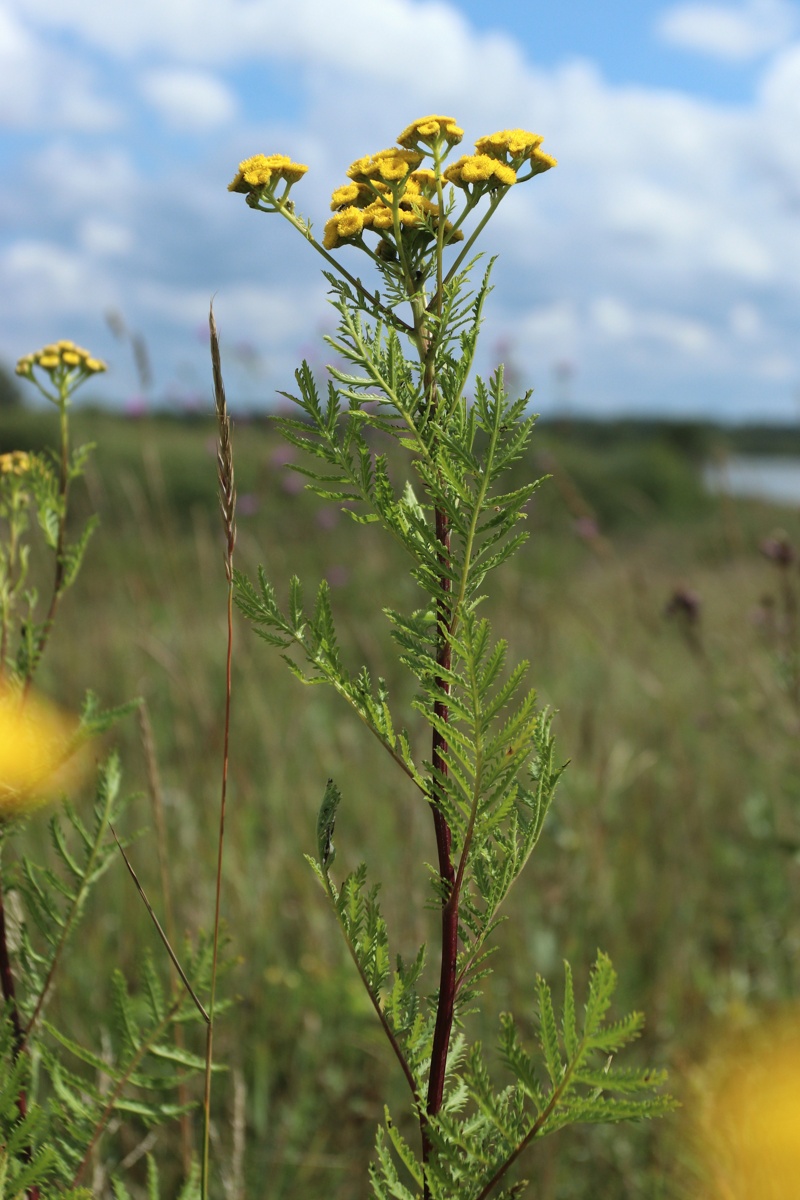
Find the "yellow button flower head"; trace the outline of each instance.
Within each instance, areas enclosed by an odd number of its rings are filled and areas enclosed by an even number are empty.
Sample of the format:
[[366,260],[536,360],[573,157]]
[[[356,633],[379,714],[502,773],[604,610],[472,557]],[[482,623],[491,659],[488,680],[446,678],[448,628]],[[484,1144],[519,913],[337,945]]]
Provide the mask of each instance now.
[[370,228],[380,230],[392,229],[394,222],[393,213],[392,209],[381,200],[377,200],[363,210],[364,228]]
[[364,184],[350,183],[337,188],[332,194],[330,207],[334,211],[350,206],[365,207],[375,201],[375,191],[386,190],[384,185],[375,184],[371,187]]
[[464,131],[458,126],[453,118],[444,116],[432,115],[418,119],[410,124],[397,138],[399,145],[411,149],[422,143],[432,147],[438,139],[443,137],[449,145],[457,145],[462,139]]
[[327,221],[324,228],[323,245],[326,249],[334,249],[343,242],[358,236],[364,228],[364,210],[351,206],[340,211]]
[[70,752],[70,742],[76,730],[76,722],[40,698],[29,696],[22,706],[19,692],[0,684],[0,822],[38,807],[68,784],[75,782],[76,765],[74,759],[66,777],[63,765]]
[[307,166],[293,162],[288,156],[277,154],[269,155],[257,154],[240,162],[238,172],[228,187],[229,191],[247,194],[282,181],[292,184],[298,181],[308,170]]
[[543,136],[519,129],[499,131],[478,139],[475,143],[477,153],[493,156],[503,161],[519,161],[529,156],[532,151],[542,144]]
[[557,166],[557,159],[535,147],[530,156],[530,161],[532,169],[531,174],[536,175]]
[[420,152],[393,147],[356,160],[350,167],[346,173],[348,177],[356,182],[365,182],[379,179],[389,183],[396,183],[402,181],[422,164],[423,156]]
[[407,192],[412,186],[416,186],[422,194],[430,196],[436,192],[436,174],[431,168],[420,168],[412,173],[409,179],[407,187]]
[[484,183],[489,187],[510,186],[516,183],[516,173],[514,168],[487,154],[477,154],[462,157],[444,171],[444,178],[454,185],[465,188],[471,185]]

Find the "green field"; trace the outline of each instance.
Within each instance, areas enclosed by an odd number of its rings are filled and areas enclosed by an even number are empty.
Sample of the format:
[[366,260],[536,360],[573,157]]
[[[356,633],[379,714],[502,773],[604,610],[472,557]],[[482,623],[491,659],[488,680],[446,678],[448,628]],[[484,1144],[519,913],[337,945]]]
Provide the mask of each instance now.
[[[800,710],[797,703],[797,566],[781,571],[758,548],[778,527],[800,546],[799,513],[702,494],[697,462],[730,440],[712,429],[543,426],[520,473],[550,474],[529,513],[530,541],[504,571],[486,609],[514,656],[528,658],[541,701],[555,708],[559,754],[570,763],[539,847],[511,902],[481,1011],[472,1017],[486,1044],[495,1041],[497,1011],[531,1012],[536,971],[558,984],[564,956],[584,978],[599,946],[610,954],[620,975],[619,1008],[642,1008],[648,1019],[640,1059],[670,1067],[676,1093],[683,1095],[714,1038],[732,1020],[743,1022],[797,997],[800,989]],[[303,853],[313,851],[316,813],[329,775],[344,795],[337,832],[337,873],[365,859],[384,882],[384,909],[411,946],[436,934],[425,865],[435,854],[429,813],[400,773],[388,774],[379,748],[326,689],[300,687],[274,652],[237,618],[234,666],[231,787],[223,909],[231,959],[223,990],[236,1001],[217,1026],[217,1058],[232,1069],[216,1083],[216,1161],[229,1176],[245,1135],[243,1168],[248,1198],[358,1200],[367,1195],[366,1168],[384,1100],[402,1097],[402,1084]],[[224,690],[225,592],[212,422],[151,418],[133,422],[78,409],[73,433],[98,445],[75,507],[102,518],[78,582],[66,598],[38,685],[73,709],[90,686],[110,705],[143,696],[152,723],[166,822],[170,885],[178,930],[211,925]],[[409,683],[398,672],[381,606],[413,604],[413,585],[380,536],[297,489],[270,423],[242,421],[233,428],[239,503],[237,563],[248,574],[262,562],[282,597],[295,571],[310,588],[327,576],[350,661],[387,678],[400,705],[412,698]],[[536,1147],[524,1165],[538,1200],[616,1200],[691,1196],[692,1156],[679,1116],[654,1124],[562,1133]],[[56,999],[65,1025],[96,1032],[108,1003],[110,965],[131,966],[157,940],[123,867],[99,886]],[[130,852],[152,899],[164,910],[140,727],[132,716],[116,730],[129,791],[138,793],[126,832],[144,831]],[[15,409],[0,415],[0,452],[56,440],[53,416]],[[178,1160],[178,1134],[155,1152],[166,1163]],[[28,837],[44,840],[43,822],[32,821]]]

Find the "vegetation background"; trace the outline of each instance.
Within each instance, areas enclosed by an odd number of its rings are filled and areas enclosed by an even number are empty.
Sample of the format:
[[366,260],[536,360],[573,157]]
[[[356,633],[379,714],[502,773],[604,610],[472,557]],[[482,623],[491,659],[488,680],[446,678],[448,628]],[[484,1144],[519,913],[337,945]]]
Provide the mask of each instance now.
[[[679,1096],[701,1086],[703,1056],[723,1028],[798,996],[800,953],[800,712],[797,701],[797,565],[772,562],[761,546],[778,528],[800,545],[798,512],[704,493],[700,467],[729,448],[776,449],[773,433],[634,423],[599,425],[562,421],[541,425],[520,474],[552,474],[528,514],[533,537],[507,568],[488,602],[513,656],[530,658],[541,700],[557,709],[557,745],[571,762],[535,857],[511,902],[486,1008],[531,1011],[537,970],[559,988],[561,954],[588,968],[599,946],[610,954],[620,975],[618,1010],[643,1009],[648,1017],[641,1059],[669,1066]],[[380,766],[379,750],[324,690],[302,689],[239,621],[234,659],[234,705],[224,913],[234,965],[225,982],[238,1003],[216,1028],[216,1057],[232,1071],[216,1088],[216,1159],[225,1166],[228,1200],[262,1196],[266,1177],[271,1198],[360,1198],[382,1100],[403,1086],[307,863],[325,779],[333,774],[348,799],[337,826],[338,869],[381,861],[385,909],[410,942],[437,932],[408,926],[423,919],[432,838],[424,805]],[[142,695],[150,715],[166,819],[168,874],[178,927],[209,926],[212,918],[225,649],[225,582],[217,501],[214,421],[151,416],[133,421],[82,407],[74,412],[73,440],[99,444],[76,507],[96,510],[102,518],[80,578],[64,604],[38,686],[71,708],[92,687],[109,706]],[[357,657],[396,688],[387,628],[374,614],[411,586],[390,548],[305,492],[270,421],[240,419],[233,431],[239,497],[237,563],[248,574],[262,560],[276,581],[297,572],[309,586],[327,576],[342,631]],[[570,1130],[545,1141],[525,1163],[540,1200],[681,1197],[695,1194],[691,1145],[681,1115],[648,1126]],[[69,1008],[71,1024],[102,1025],[112,964],[129,965],[158,940],[123,868],[102,881],[55,1004]],[[152,825],[147,759],[138,725],[132,718],[117,730],[128,787],[142,790],[127,833]],[[0,450],[37,448],[54,441],[53,414],[7,405],[0,408]],[[162,905],[156,837],[151,828],[131,851],[150,898]],[[44,822],[31,822],[29,837],[45,839]]]

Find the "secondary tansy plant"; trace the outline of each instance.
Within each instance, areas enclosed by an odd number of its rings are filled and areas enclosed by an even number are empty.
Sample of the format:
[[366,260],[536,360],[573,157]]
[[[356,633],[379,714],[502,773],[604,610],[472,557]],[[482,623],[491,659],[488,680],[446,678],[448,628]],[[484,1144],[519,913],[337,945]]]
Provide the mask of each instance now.
[[[488,576],[521,547],[527,535],[519,528],[538,481],[509,488],[507,473],[531,437],[535,417],[527,414],[529,395],[511,400],[504,389],[502,367],[487,381],[471,376],[491,266],[471,291],[474,244],[510,189],[556,166],[538,135],[514,128],[477,139],[474,153],[450,160],[464,133],[450,116],[429,116],[409,124],[392,147],[354,161],[333,197],[321,244],[289,194],[308,169],[282,155],[257,155],[243,162],[230,186],[254,209],[282,215],[323,255],[339,323],[328,343],[347,366],[330,366],[327,393],[322,397],[307,362],[296,372],[298,417],[283,420],[284,435],[319,464],[301,467],[312,491],[346,510],[358,522],[375,522],[406,549],[421,599],[412,611],[384,609],[400,661],[416,680],[414,711],[403,721],[394,713],[385,682],[346,665],[339,649],[327,583],[321,582],[311,609],[305,606],[299,579],[292,579],[285,609],[262,568],[256,584],[237,576],[238,603],[264,640],[281,648],[291,669],[304,683],[328,683],[374,736],[432,816],[437,865],[433,882],[440,923],[433,991],[423,992],[426,947],[392,967],[387,929],[365,865],[335,883],[333,834],[340,793],[329,779],[319,815],[314,867],[407,1085],[421,1135],[416,1149],[402,1136],[388,1111],[378,1133],[371,1188],[380,1200],[472,1200],[521,1194],[525,1182],[509,1183],[509,1169],[532,1143],[571,1122],[647,1117],[666,1111],[670,1099],[652,1093],[663,1083],[662,1073],[616,1067],[613,1056],[641,1030],[639,1013],[605,1024],[616,980],[609,958],[600,952],[589,975],[587,1000],[579,1013],[567,965],[560,1022],[556,1018],[550,986],[539,976],[532,984],[538,1009],[539,1055],[523,1048],[511,1014],[500,1015],[499,1055],[512,1080],[498,1089],[479,1044],[468,1045],[464,1020],[479,992],[502,903],[536,845],[560,775],[548,715],[524,685],[527,663],[507,664],[507,648],[478,613]],[[353,249],[371,261],[381,282],[380,290],[367,287],[331,253]],[[407,455],[411,477],[393,480],[386,454],[373,452],[376,434],[393,438]]]
[[[0,994],[0,1195],[22,1200],[90,1200],[112,1187],[117,1200],[127,1200],[129,1194],[120,1178],[119,1144],[175,1119],[174,1090],[183,1088],[188,1071],[204,1069],[204,1060],[187,1052],[176,1024],[199,1018],[195,992],[179,983],[169,991],[149,955],[142,958],[139,980],[130,987],[119,970],[110,974],[113,1002],[104,1018],[103,1044],[85,1046],[50,1013],[50,1002],[59,986],[70,943],[86,909],[89,893],[120,855],[108,827],[118,821],[128,800],[121,794],[119,761],[113,752],[99,762],[93,804],[73,808],[64,795],[77,784],[81,748],[136,705],[103,712],[95,696],[88,694],[79,718],[69,720],[35,694],[31,686],[47,650],[64,594],[77,577],[94,522],[73,534],[68,504],[92,447],[70,448],[70,407],[76,389],[106,368],[103,362],[66,339],[20,359],[16,369],[58,410],[59,449],[33,453],[18,449],[0,455]],[[26,853],[25,819],[45,800],[65,801],[50,819],[50,852]],[[211,973],[211,949],[204,944],[195,952],[187,949],[185,974],[201,992]],[[45,544],[38,571],[29,570],[36,525]],[[199,1171],[188,1177],[181,1200],[199,1196]],[[156,1168],[149,1164],[148,1195],[158,1196]],[[46,581],[40,597],[32,580],[36,574]]]

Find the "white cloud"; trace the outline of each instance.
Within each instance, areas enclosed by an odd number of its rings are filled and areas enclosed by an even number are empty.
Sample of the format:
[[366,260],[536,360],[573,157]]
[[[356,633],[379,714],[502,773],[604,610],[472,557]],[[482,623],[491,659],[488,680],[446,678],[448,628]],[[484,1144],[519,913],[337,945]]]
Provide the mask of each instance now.
[[755,361],[755,373],[760,377],[766,380],[782,383],[786,383],[797,380],[799,364],[797,358],[781,352],[777,352],[763,357]]
[[231,122],[236,115],[237,105],[235,96],[223,82],[208,72],[181,68],[148,71],[141,80],[141,89],[148,102],[156,109],[167,124],[178,131],[190,133],[204,133]]
[[654,342],[668,349],[695,356],[704,355],[712,350],[714,339],[711,331],[704,322],[666,311],[636,309],[618,297],[603,296],[598,298],[590,305],[590,316],[591,324],[600,336],[611,341],[632,341],[643,338]]
[[79,227],[78,238],[81,245],[93,257],[114,257],[127,255],[133,247],[133,236],[131,230],[125,226],[103,217],[87,217]]
[[[509,339],[520,371],[547,380],[553,362],[574,362],[582,393],[597,404],[668,402],[666,376],[676,395],[734,397],[790,396],[796,353],[788,316],[800,303],[800,219],[791,206],[800,189],[800,46],[787,46],[764,64],[753,102],[729,106],[663,89],[611,85],[592,63],[573,61],[548,69],[529,63],[511,38],[478,33],[451,4],[397,0],[342,0],[334,7],[317,0],[278,5],[268,0],[150,0],[98,8],[93,0],[13,0],[18,18],[8,27],[34,73],[57,51],[57,29],[69,29],[74,58],[116,75],[120,95],[143,94],[172,128],[207,134],[201,145],[172,138],[168,153],[148,127],[153,153],[138,159],[136,146],[145,129],[130,112],[129,140],[51,133],[39,100],[24,103],[47,132],[44,146],[19,157],[0,184],[0,215],[16,241],[0,258],[0,339],[28,344],[36,288],[51,289],[43,305],[71,303],[85,322],[102,322],[102,309],[113,304],[149,339],[158,371],[180,359],[182,340],[205,319],[212,291],[230,337],[251,339],[271,362],[270,387],[289,385],[297,345],[316,336],[325,315],[313,252],[277,218],[257,215],[224,189],[240,158],[260,150],[288,152],[312,168],[294,193],[299,209],[321,229],[330,193],[354,157],[388,143],[411,118],[426,111],[452,112],[467,129],[467,141],[494,128],[521,125],[541,131],[559,169],[511,193],[483,240],[486,251],[500,254],[495,291],[487,307],[486,348]],[[233,61],[258,64],[269,87],[273,62],[295,72],[297,118],[276,121],[270,112],[257,112],[232,72],[227,87],[217,70]],[[354,251],[342,250],[342,261],[353,270],[370,270]],[[753,17],[761,4],[714,10]],[[22,286],[23,304],[17,308],[14,287]]]
[[729,322],[731,331],[737,338],[751,342],[758,340],[763,331],[763,323],[761,315],[756,306],[751,303],[740,302],[732,306],[729,316]]
[[657,25],[657,31],[665,42],[733,62],[744,61],[756,58],[785,44],[798,26],[797,9],[787,0],[746,0],[736,5],[717,3],[691,2],[674,5],[661,15]]
[[[272,0],[140,0],[135,4],[96,4],[96,0],[6,0],[41,27],[69,30],[90,44],[125,59],[155,52],[195,64],[239,62],[256,59],[292,59],[304,63],[358,72],[365,79],[380,78],[384,94],[394,84],[414,84],[430,77],[435,66],[441,73],[438,83],[443,90],[462,83],[468,75],[476,34],[453,5],[441,2],[416,3],[412,0],[344,0],[332,5],[323,0],[299,0],[279,4]],[[519,55],[511,39],[491,33],[483,37],[486,71],[502,88],[503,76],[496,69]]]
[[[96,310],[117,305],[121,288],[101,272],[83,255],[52,242],[31,239],[17,241],[0,254],[0,277],[12,295],[15,314],[33,317],[39,327],[46,319],[57,323],[63,318],[85,314],[88,305]],[[48,340],[56,336],[51,330]]]
[[23,129],[46,125],[53,129],[68,129],[92,132],[105,131],[116,126],[121,118],[118,107],[108,99],[98,94],[90,70],[80,61],[38,39],[22,20],[17,19],[11,9],[0,5],[0,112],[6,128]]

